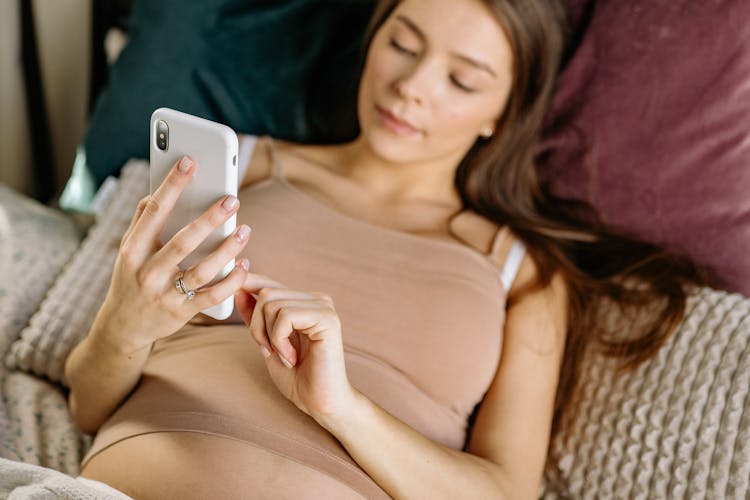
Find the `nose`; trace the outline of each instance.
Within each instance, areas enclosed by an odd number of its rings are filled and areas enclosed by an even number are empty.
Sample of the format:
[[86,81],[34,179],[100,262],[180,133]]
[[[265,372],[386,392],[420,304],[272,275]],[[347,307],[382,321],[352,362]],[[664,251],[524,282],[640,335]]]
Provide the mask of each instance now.
[[416,62],[405,70],[404,74],[393,83],[394,90],[398,96],[417,104],[422,105],[432,89],[436,81],[429,61],[422,60]]

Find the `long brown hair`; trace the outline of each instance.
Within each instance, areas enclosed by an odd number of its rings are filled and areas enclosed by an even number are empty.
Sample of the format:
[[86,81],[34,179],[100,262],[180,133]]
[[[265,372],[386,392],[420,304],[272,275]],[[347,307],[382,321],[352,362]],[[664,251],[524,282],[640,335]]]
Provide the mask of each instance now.
[[[478,139],[458,168],[455,184],[462,197],[464,208],[472,210],[499,224],[509,226],[526,245],[539,270],[538,287],[546,286],[556,272],[563,276],[568,289],[569,309],[566,343],[554,407],[551,440],[568,431],[576,415],[576,390],[586,349],[598,347],[607,355],[622,358],[622,370],[632,369],[656,353],[679,323],[684,315],[689,286],[702,281],[702,274],[687,260],[647,244],[616,235],[599,223],[592,208],[553,198],[540,184],[536,172],[537,151],[545,114],[566,46],[567,34],[567,13],[565,0],[482,0],[505,31],[513,51],[514,71],[511,93],[495,134],[490,140]],[[638,315],[639,332],[630,332],[624,338],[606,330],[603,321],[606,311],[619,306],[627,316]],[[398,4],[400,0],[381,0],[377,5],[367,38],[367,44]],[[580,216],[583,211],[589,211],[584,224]]]

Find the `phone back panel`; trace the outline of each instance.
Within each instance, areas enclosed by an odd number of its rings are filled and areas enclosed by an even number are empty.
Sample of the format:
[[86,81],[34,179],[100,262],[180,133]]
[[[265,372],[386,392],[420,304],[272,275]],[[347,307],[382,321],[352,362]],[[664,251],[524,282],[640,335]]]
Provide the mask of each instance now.
[[[224,125],[167,108],[159,108],[152,115],[150,125],[150,193],[154,192],[166,177],[172,167],[185,155],[195,160],[196,168],[193,179],[180,196],[161,234],[161,240],[164,244],[181,229],[201,215],[216,201],[228,194],[237,195],[238,183],[237,172],[237,137],[232,129]],[[236,228],[236,215],[224,224],[218,228],[192,253],[180,265],[180,269],[186,269],[198,263],[221,244]],[[159,119],[168,124],[168,145],[166,151],[159,149],[156,139],[156,129]],[[234,261],[228,263],[212,282],[224,277],[234,268]]]

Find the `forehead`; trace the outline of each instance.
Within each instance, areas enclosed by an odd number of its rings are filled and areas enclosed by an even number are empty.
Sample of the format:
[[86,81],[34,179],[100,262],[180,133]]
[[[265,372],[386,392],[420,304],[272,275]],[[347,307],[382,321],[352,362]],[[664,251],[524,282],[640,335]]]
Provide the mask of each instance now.
[[499,61],[507,60],[511,55],[511,50],[504,31],[495,15],[485,3],[480,0],[402,0],[389,18],[389,23],[400,24],[398,17],[405,17],[415,24],[425,35],[429,44],[435,48],[472,54],[477,56],[481,55]]

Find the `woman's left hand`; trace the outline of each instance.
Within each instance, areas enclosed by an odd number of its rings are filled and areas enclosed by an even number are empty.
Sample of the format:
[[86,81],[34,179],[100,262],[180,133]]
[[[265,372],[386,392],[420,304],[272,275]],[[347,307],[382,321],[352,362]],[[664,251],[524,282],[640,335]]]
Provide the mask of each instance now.
[[294,291],[265,276],[249,273],[242,288],[234,297],[238,309],[265,358],[268,370],[277,388],[301,410],[316,419],[330,417],[344,411],[354,400],[354,390],[348,380],[346,373],[340,320],[330,296],[320,293]]

